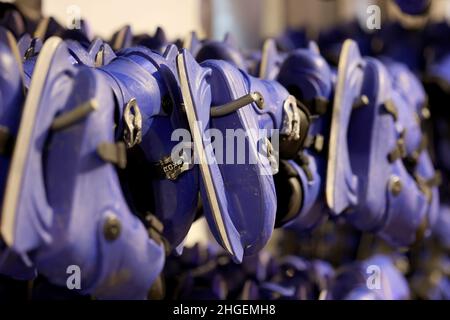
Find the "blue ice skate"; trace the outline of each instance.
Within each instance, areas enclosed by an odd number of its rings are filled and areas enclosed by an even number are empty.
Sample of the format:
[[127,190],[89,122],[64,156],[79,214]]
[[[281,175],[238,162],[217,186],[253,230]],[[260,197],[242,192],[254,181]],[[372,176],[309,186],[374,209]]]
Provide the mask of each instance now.
[[112,91],[95,69],[72,65],[67,47],[59,38],[51,38],[46,42],[39,55],[26,101],[17,137],[4,196],[1,225],[1,233],[7,245],[21,256],[26,263],[36,265],[39,271],[57,285],[66,285],[68,267],[73,272],[77,267],[81,272],[81,293],[90,294],[99,298],[119,298],[144,299],[163,266],[165,249],[150,238],[142,222],[132,214],[123,195],[115,167],[125,167],[125,145],[115,140],[113,133],[115,106]]
[[[178,57],[178,69],[183,99],[202,178],[200,186],[204,207],[205,215],[216,240],[240,262],[243,255],[248,255],[256,252],[264,246],[271,234],[275,222],[276,196],[272,175],[272,159],[270,155],[262,159],[257,149],[259,143],[263,143],[267,149],[271,149],[269,136],[259,137],[263,141],[259,142],[256,133],[260,129],[280,129],[281,133],[280,144],[284,144],[283,139],[299,142],[300,136],[300,114],[295,101],[284,88],[275,82],[257,80],[224,61],[208,60],[199,66],[188,51],[184,50]],[[244,164],[236,164],[236,151],[231,163],[225,163],[214,154],[210,133],[205,131],[211,128],[218,129],[224,136],[227,129],[238,129],[247,134],[245,138],[245,149],[249,151]],[[222,156],[228,151],[224,147]]]
[[[183,152],[191,147],[175,135],[176,129],[187,130],[187,121],[180,107],[181,97],[176,72],[176,47],[170,45],[163,56],[143,47],[123,49],[117,58],[99,70],[107,75],[106,79],[113,89],[119,108],[119,120],[116,132],[118,138],[124,140],[133,156],[135,168],[131,168],[130,175],[135,177],[127,183],[130,194],[140,211],[144,213],[151,212],[159,219],[164,227],[163,235],[173,249],[182,244],[195,218],[198,201],[198,174],[197,167],[190,164]],[[143,178],[145,171],[147,175]]]

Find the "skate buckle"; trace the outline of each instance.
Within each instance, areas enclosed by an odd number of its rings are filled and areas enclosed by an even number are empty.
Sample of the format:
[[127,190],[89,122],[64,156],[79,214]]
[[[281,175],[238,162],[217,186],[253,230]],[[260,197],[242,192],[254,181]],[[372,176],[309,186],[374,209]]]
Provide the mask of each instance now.
[[289,136],[289,139],[298,140],[300,139],[300,111],[297,106],[297,102],[295,98],[290,94],[286,100],[285,100],[283,108],[285,115],[281,131],[283,135]]
[[95,62],[94,64],[96,68],[98,68],[104,65],[104,59],[105,49],[103,44],[100,48],[100,50],[96,53],[95,58]]
[[30,45],[25,52],[23,57],[23,61],[25,61],[31,58],[32,57],[37,55],[36,48],[36,38],[32,40]]
[[279,171],[279,165],[278,156],[272,145],[271,141],[267,137],[265,138],[266,150],[267,154],[266,155],[271,170],[273,175],[277,174]]
[[125,123],[124,136],[124,140],[128,149],[142,142],[142,118],[139,107],[135,98],[132,98],[127,104],[125,108],[123,117]]

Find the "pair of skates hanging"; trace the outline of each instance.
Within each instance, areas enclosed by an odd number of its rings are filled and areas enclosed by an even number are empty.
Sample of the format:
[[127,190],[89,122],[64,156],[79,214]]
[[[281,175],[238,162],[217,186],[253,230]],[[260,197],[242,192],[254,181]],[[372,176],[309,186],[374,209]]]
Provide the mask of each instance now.
[[[175,47],[169,47],[164,57],[142,48],[125,50],[107,65],[103,65],[113,53],[101,45],[97,54],[90,48],[87,53],[80,47],[51,37],[36,56],[22,66],[20,54],[4,68],[19,78],[5,80],[5,94],[18,95],[14,101],[5,100],[3,107],[15,117],[5,115],[4,124],[9,150],[4,155],[5,185],[1,229],[5,246],[2,251],[2,265],[8,267],[16,277],[32,277],[36,269],[54,283],[64,285],[67,278],[67,266],[80,266],[82,281],[81,291],[102,298],[126,297],[143,298],[162,269],[164,258],[164,246],[174,248],[182,242],[197,212],[198,189],[203,196],[204,211],[223,246],[241,262],[244,249],[257,251],[270,237],[274,217],[265,213],[275,210],[276,199],[270,175],[261,175],[259,159],[245,171],[220,173],[219,165],[205,162],[205,150],[199,151],[200,164],[196,166],[177,166],[174,172],[171,154],[178,142],[169,140],[173,130],[186,127],[196,138],[203,130],[190,118],[197,116],[186,95],[192,74],[188,65],[201,69],[187,52],[179,54]],[[164,234],[158,220],[150,215],[137,217],[131,213],[134,185],[129,181],[120,181],[121,170],[126,169],[127,149],[137,145],[140,149],[154,179],[139,182],[138,188],[154,201],[154,213],[164,224]],[[241,179],[254,185],[246,200],[255,207],[260,219],[253,219],[254,226],[247,224],[247,240],[241,229],[246,221],[238,216],[243,211],[233,210],[241,201],[227,203],[224,193],[220,194],[216,190],[231,182],[237,183]],[[239,109],[250,103],[264,104],[260,93],[244,94],[245,100],[225,104],[203,114],[205,125],[210,119],[210,113],[216,114],[218,126],[231,113],[245,130],[249,124],[257,128],[250,109]],[[4,49],[5,58],[12,58],[12,51],[19,51],[9,36]],[[276,125],[281,126],[281,110],[277,113]],[[231,69],[237,76],[244,80],[239,71]],[[247,144],[255,153],[253,140]],[[227,94],[238,95],[242,88]],[[198,140],[194,140],[194,147],[199,147]],[[234,232],[232,241],[227,233]],[[29,273],[18,270],[19,265]],[[296,135],[285,129],[285,134]],[[15,90],[9,90],[12,82]],[[25,98],[24,85],[28,91]]]
[[[294,210],[292,226],[302,230],[315,226],[325,211],[335,216],[342,215],[359,229],[378,233],[395,246],[407,246],[428,232],[436,220],[439,202],[437,187],[439,176],[434,169],[426,148],[426,139],[421,129],[428,112],[427,99],[420,82],[404,65],[392,62],[382,63],[375,59],[361,57],[355,43],[347,40],[343,45],[338,66],[335,70],[322,58],[316,45],[312,43],[308,49],[300,49],[285,53],[277,52],[274,41],[269,40],[265,44],[258,62],[257,74],[260,78],[281,83],[297,99],[299,107],[304,105],[302,115],[308,120],[301,122],[307,133],[299,152],[294,148],[290,148],[289,161],[282,161],[280,172],[277,182],[286,177],[297,177],[297,187],[291,178],[289,184],[281,183],[278,189],[294,195],[277,206],[289,203],[302,210]],[[252,63],[243,63],[244,57],[236,58],[236,49],[230,41],[219,42],[207,41],[200,43],[194,39],[192,47],[202,61],[210,57],[228,59],[232,64],[255,73]],[[302,199],[302,203],[295,205],[294,199]]]
[[[5,93],[17,95],[18,101],[1,104],[16,117],[12,120],[3,120],[10,152],[4,153],[4,189],[1,230],[9,255],[44,274],[55,283],[65,285],[67,265],[79,265],[82,271],[82,291],[102,298],[117,297],[143,297],[161,270],[164,259],[164,246],[179,249],[196,215],[199,189],[204,214],[216,239],[237,261],[260,250],[269,239],[275,224],[287,224],[300,229],[311,229],[330,212],[335,215],[344,214],[359,228],[380,233],[397,245],[407,245],[414,241],[416,232],[423,225],[425,230],[433,221],[438,199],[433,184],[434,171],[420,141],[419,127],[408,121],[423,100],[418,90],[413,98],[390,83],[392,77],[378,61],[361,58],[353,42],[345,43],[338,70],[331,70],[315,49],[299,50],[277,59],[269,44],[264,50],[260,70],[273,68],[279,82],[254,78],[225,61],[209,60],[199,65],[188,51],[179,52],[171,45],[162,56],[142,48],[125,49],[117,57],[102,44],[84,59],[60,39],[52,38],[42,48],[32,69],[33,76],[25,99],[22,87],[27,75],[5,79],[5,83],[15,82],[14,92],[5,85]],[[211,138],[205,133],[212,128],[225,134],[227,129],[242,129],[246,132],[256,132],[260,129],[279,130],[281,164],[275,181],[270,172],[271,154],[262,160],[257,147],[262,141],[270,151],[272,135],[259,138],[249,134],[245,140],[249,164],[225,164],[215,161]],[[173,131],[181,128],[190,131],[197,163],[171,158],[172,153],[178,142],[171,139]],[[126,160],[130,152],[147,174],[128,182],[122,170],[127,170]],[[134,200],[137,196],[143,209],[151,208],[152,215],[135,215]],[[402,69],[403,74],[414,83],[412,76]],[[21,70],[21,61],[17,61],[14,70]],[[11,57],[12,44],[4,50]],[[415,160],[416,164],[406,165],[407,160]],[[270,59],[283,62],[271,64]]]

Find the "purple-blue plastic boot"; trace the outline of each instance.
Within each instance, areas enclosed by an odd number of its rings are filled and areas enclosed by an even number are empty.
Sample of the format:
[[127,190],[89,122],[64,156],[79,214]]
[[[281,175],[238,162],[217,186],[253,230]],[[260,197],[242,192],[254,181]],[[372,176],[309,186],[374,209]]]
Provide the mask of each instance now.
[[[0,27],[0,68],[2,71],[0,78],[1,101],[0,124],[1,145],[0,160],[0,199],[3,200],[4,189],[7,177],[9,171],[10,161],[14,148],[14,142],[18,130],[23,104],[25,99],[24,80],[22,65],[18,46],[12,34],[4,28]],[[0,238],[0,274],[6,275],[15,279],[28,280],[33,279],[36,274],[35,269],[31,266],[26,266],[16,254],[5,245]]]
[[440,198],[438,187],[441,182],[441,175],[435,169],[429,153],[428,144],[428,137],[423,130],[424,122],[429,119],[430,113],[428,106],[428,99],[422,85],[414,74],[403,64],[391,62],[385,64],[391,75],[394,90],[399,93],[406,103],[404,108],[398,108],[398,117],[404,128],[405,156],[403,160],[409,172],[413,177],[420,190],[425,194],[427,201],[427,208],[426,215],[422,222],[419,236],[428,236],[438,219]]
[[[282,226],[296,219],[294,225],[299,229],[309,229],[316,225],[320,219],[324,217],[319,207],[311,210],[321,190],[321,179],[316,162],[310,153],[315,151],[305,151],[298,155],[299,150],[304,144],[310,129],[312,134],[320,132],[324,125],[324,120],[320,119],[311,123],[311,116],[306,107],[299,103],[302,107],[298,110],[300,114],[300,138],[294,141],[281,141],[280,148],[280,159],[299,159],[300,165],[291,160],[281,160],[278,173],[274,176],[277,194],[277,206],[276,227]],[[301,91],[298,87],[304,87],[307,96],[311,98],[312,104],[321,98],[322,104],[331,91],[331,82],[330,71],[320,57],[316,45],[310,44],[310,50],[301,50],[288,54],[278,52],[274,40],[269,39],[265,42],[258,64],[259,78],[274,81],[279,74],[283,62],[287,60],[283,67],[283,74],[279,76],[284,80],[285,87],[291,90],[293,94],[299,96]],[[204,60],[221,58],[237,67],[240,65],[239,61],[244,61],[244,57],[228,39],[223,42],[206,42],[197,55],[197,60]],[[316,81],[316,79],[329,79],[325,80]],[[309,141],[315,138],[311,135]],[[311,214],[305,216],[302,212]]]
[[66,285],[69,270],[80,270],[80,293],[92,295],[101,299],[145,299],[153,283],[162,269],[164,262],[164,248],[151,239],[142,222],[132,214],[123,195],[115,166],[124,167],[126,161],[124,144],[116,141],[113,134],[115,105],[112,92],[108,85],[94,69],[72,65],[67,47],[58,37],[47,40],[39,55],[26,100],[13,155],[4,197],[1,233],[7,245],[21,256],[28,265],[34,264],[41,273],[57,285]]
[[[297,142],[300,138],[300,112],[293,97],[278,83],[254,78],[227,62],[218,60],[208,60],[199,65],[188,51],[184,50],[177,57],[179,76],[183,99],[201,174],[200,188],[206,217],[210,227],[217,240],[239,263],[244,255],[250,255],[256,253],[265,245],[271,234],[275,223],[276,205],[276,193],[272,176],[273,172],[274,160],[270,152],[263,157],[259,148],[262,144],[269,151],[272,146],[270,140],[273,128],[280,130],[280,145],[284,143],[284,139]],[[212,145],[211,139],[218,131],[224,143],[231,129],[244,133],[244,150],[249,150],[245,155],[237,154],[238,147],[234,144],[230,147],[225,143],[225,147]],[[259,137],[260,129],[266,129],[265,133]]]
[[185,147],[177,134],[176,128],[188,132],[185,115],[180,107],[181,103],[181,96],[177,78],[175,61],[177,50],[175,46],[170,45],[163,56],[142,47],[125,49],[118,53],[118,57],[109,64],[99,69],[106,75],[107,81],[113,89],[119,108],[119,117],[120,121],[117,130],[118,138],[124,140],[129,148],[137,149],[144,155],[141,165],[150,171],[148,181],[140,181],[140,193],[144,193],[144,198],[153,200],[152,212],[161,222],[164,227],[163,234],[173,249],[180,246],[185,238],[195,218],[197,208],[199,187],[197,167],[189,165],[187,159],[183,158],[183,154],[175,159],[179,154],[173,155],[174,150],[184,151],[185,148],[191,149],[191,145]]
[[[1,43],[9,48],[4,53],[10,55],[2,60],[6,65],[1,69],[5,71],[3,74],[7,76],[6,80],[11,84],[15,84],[14,88],[5,84],[2,88],[7,89],[2,96],[5,102],[2,106],[4,110],[1,116],[4,137],[2,140],[4,144],[2,148],[3,152],[0,179],[0,190],[1,198],[3,199],[4,184],[5,184],[9,168],[9,162],[13,152],[15,140],[20,121],[25,92],[24,88],[29,89],[31,78],[37,57],[43,43],[37,38],[32,39],[28,34],[24,34],[16,45],[14,39],[4,30],[0,29]],[[35,268],[31,266],[27,267],[19,257],[2,242],[2,257],[0,260],[0,273],[18,279],[31,279],[35,277],[36,273]],[[94,59],[89,57],[88,52],[76,42],[70,40],[65,43],[72,45],[70,51],[73,58],[73,63],[83,62],[89,65],[94,65]],[[98,40],[89,52],[94,52],[95,48],[101,45]],[[79,60],[78,56],[84,58]]]
[[[326,199],[331,212],[336,215],[344,214],[347,219],[360,230],[377,232],[394,245],[403,246],[413,244],[427,211],[426,195],[416,182],[414,172],[409,172],[403,158],[407,156],[404,146],[404,132],[402,128],[407,121],[396,125],[396,105],[405,110],[402,114],[411,115],[416,111],[416,104],[403,98],[392,86],[390,76],[381,63],[373,59],[361,57],[355,42],[348,40],[343,45],[338,69],[330,129],[328,149],[328,162],[326,176]],[[427,178],[435,172],[424,159],[421,174]],[[431,203],[431,211],[431,216],[435,216],[437,202]],[[411,153],[418,148],[417,144],[412,143]]]
[[[285,163],[285,169],[281,165],[279,174],[287,174],[291,187],[286,189],[287,185],[284,178],[277,185],[277,189],[282,190],[282,195],[291,194],[288,209],[291,213],[287,214],[291,221],[286,227],[299,231],[309,230],[315,227],[329,215],[324,198],[324,184],[326,176],[326,141],[328,137],[330,117],[330,103],[333,92],[333,73],[327,63],[313,44],[307,49],[298,49],[287,54],[278,54],[273,43],[267,42],[264,48],[263,57],[266,62],[262,63],[261,73],[269,78],[274,77],[296,97],[303,114],[301,127],[303,139],[302,149],[295,154],[294,160]],[[279,206],[283,206],[283,200]]]

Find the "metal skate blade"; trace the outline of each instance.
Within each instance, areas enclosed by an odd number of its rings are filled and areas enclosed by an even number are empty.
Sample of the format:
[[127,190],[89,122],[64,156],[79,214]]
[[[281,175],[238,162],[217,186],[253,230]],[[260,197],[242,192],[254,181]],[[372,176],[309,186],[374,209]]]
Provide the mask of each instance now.
[[199,121],[194,107],[193,100],[189,87],[187,72],[187,67],[185,63],[183,54],[179,54],[177,57],[177,65],[178,73],[183,100],[194,145],[194,146],[199,158],[199,165],[204,184],[205,190],[206,190],[214,221],[225,249],[232,255],[236,255],[231,245],[222,216],[217,194],[213,183],[212,176],[208,163],[202,133],[198,125]]
[[16,212],[20,198],[20,193],[22,189],[22,180],[25,173],[24,169],[32,136],[36,116],[47,74],[52,62],[55,53],[62,40],[56,37],[52,37],[47,40],[40,53],[36,65],[31,82],[30,88],[24,104],[23,112],[10,166],[9,172],[6,184],[2,208],[2,213],[0,227],[0,231],[6,244],[12,246],[15,238]]
[[[353,193],[352,186],[358,181],[348,181],[346,174],[351,174],[351,179],[355,178],[351,173],[347,172],[345,166],[349,163],[348,152],[346,137],[342,132],[347,132],[348,122],[350,121],[351,111],[354,100],[360,92],[356,92],[352,97],[352,92],[355,76],[360,76],[354,72],[360,68],[362,61],[357,45],[354,41],[348,40],[344,42],[340,56],[338,71],[338,75],[333,106],[330,133],[326,183],[326,199],[328,207],[336,214],[340,214],[352,205],[349,193]],[[336,184],[338,182],[344,181],[345,188]],[[363,75],[362,70],[359,70],[362,78]]]
[[268,79],[269,75],[270,67],[272,67],[270,63],[275,59],[273,56],[278,54],[275,41],[272,39],[267,39],[263,44],[261,60],[259,70],[259,78],[264,79]]

